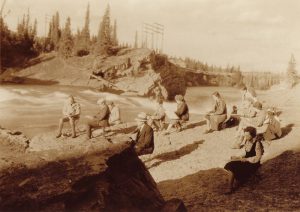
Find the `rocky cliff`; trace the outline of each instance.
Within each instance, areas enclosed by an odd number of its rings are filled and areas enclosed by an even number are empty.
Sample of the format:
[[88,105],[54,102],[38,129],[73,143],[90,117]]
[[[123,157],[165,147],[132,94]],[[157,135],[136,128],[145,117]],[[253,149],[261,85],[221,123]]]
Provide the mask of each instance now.
[[153,211],[166,210],[163,208],[175,208],[172,202],[166,203],[157,188],[156,184],[144,165],[133,150],[128,143],[128,136],[124,135],[112,137],[97,137],[90,140],[85,140],[84,136],[80,136],[75,139],[71,139],[67,137],[56,139],[50,134],[46,134],[36,137],[32,140],[28,140],[19,132],[1,129],[0,134],[0,210],[26,210],[30,211],[34,210],[43,211],[89,211],[93,210],[108,211]]

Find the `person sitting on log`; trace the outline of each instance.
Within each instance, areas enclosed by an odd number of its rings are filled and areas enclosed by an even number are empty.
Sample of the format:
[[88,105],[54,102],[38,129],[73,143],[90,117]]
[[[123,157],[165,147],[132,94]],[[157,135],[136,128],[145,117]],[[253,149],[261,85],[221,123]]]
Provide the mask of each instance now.
[[89,140],[91,137],[92,133],[92,129],[104,128],[109,126],[109,118],[110,112],[104,98],[103,100],[102,98],[98,100],[97,103],[99,106],[99,112],[95,115],[92,117],[88,117],[88,118],[92,119],[88,121],[86,125],[87,137]]
[[182,126],[185,122],[189,120],[189,108],[183,96],[181,95],[176,95],[175,98],[175,100],[177,104],[177,109],[174,115],[177,118],[172,118],[171,116],[171,120],[169,125],[165,134],[171,133],[170,132],[172,127],[174,126],[176,127],[176,131],[179,132],[182,130]]
[[108,106],[110,111],[109,120],[109,124],[110,126],[117,125],[121,123],[121,119],[120,108],[116,105],[115,105],[113,101],[106,101],[106,103]]
[[220,92],[214,92],[212,95],[213,98],[215,103],[213,108],[215,108],[207,114],[204,117],[206,121],[207,130],[204,132],[205,134],[210,133],[214,131],[218,131],[220,129],[220,125],[227,119],[227,113],[226,104],[224,100],[219,93]]
[[136,119],[135,119],[137,123],[137,128],[134,132],[135,136],[131,137],[132,140],[131,143],[135,150],[138,156],[149,154],[152,154],[154,150],[154,134],[153,130],[147,123],[147,114],[145,113],[139,113]]
[[75,138],[76,136],[75,125],[75,121],[80,119],[80,104],[76,102],[73,96],[71,95],[70,95],[65,103],[63,107],[63,111],[62,112],[63,116],[59,121],[58,134],[57,132],[56,138],[57,138],[61,137],[62,133],[63,126],[64,122],[69,122],[71,126],[72,130],[72,138]]
[[157,107],[155,113],[153,115],[149,116],[149,125],[155,129],[153,130],[163,130],[164,126],[165,116],[166,116],[165,111],[163,107],[163,100],[161,99],[159,99],[157,103]]
[[260,161],[264,152],[263,146],[259,139],[257,139],[256,134],[256,129],[253,127],[248,127],[244,129],[245,140],[246,142],[244,147],[245,149],[245,154],[242,156],[233,156],[231,157],[231,161],[226,164],[224,168],[224,169],[228,171],[229,175],[229,193],[233,192],[234,188],[234,181],[237,181],[237,183],[244,183],[250,177],[255,173],[260,166]]

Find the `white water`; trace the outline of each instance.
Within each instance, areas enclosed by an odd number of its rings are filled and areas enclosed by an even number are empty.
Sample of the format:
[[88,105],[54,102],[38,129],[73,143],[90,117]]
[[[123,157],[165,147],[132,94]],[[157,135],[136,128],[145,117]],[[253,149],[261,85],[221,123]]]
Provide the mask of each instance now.
[[[22,131],[30,137],[37,133],[47,131],[54,131],[57,127],[57,122],[61,115],[61,111],[65,100],[68,95],[73,95],[77,101],[81,104],[82,112],[80,123],[86,122],[84,116],[89,115],[94,115],[97,111],[97,107],[96,103],[97,99],[101,97],[115,102],[121,109],[122,119],[125,121],[133,121],[137,113],[144,111],[151,114],[155,108],[155,103],[151,100],[146,98],[122,96],[104,92],[100,92],[84,88],[57,86],[40,86],[18,85],[8,85],[0,87],[0,125],[4,127]],[[186,95],[186,100],[190,108],[191,119],[199,119],[205,113],[211,109],[212,101],[210,95],[217,90],[221,93],[229,104],[227,105],[230,111],[232,104],[236,104],[240,98],[240,94],[237,89],[231,88],[199,87],[197,88],[189,88]],[[168,111],[176,111],[176,104],[173,102],[164,102],[164,108]]]

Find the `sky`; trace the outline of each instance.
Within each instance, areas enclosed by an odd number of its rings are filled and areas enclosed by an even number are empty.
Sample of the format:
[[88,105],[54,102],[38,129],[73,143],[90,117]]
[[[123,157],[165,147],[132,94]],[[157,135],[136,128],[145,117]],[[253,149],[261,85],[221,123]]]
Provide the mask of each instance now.
[[48,29],[47,19],[57,11],[60,13],[62,27],[67,17],[71,17],[72,28],[74,32],[83,26],[86,8],[89,1],[91,15],[90,28],[91,34],[97,34],[101,18],[108,3],[111,9],[111,20],[117,20],[119,41],[133,44],[136,30],[141,41],[142,23],[158,23],[164,26],[164,34],[163,51],[171,56],[183,57],[189,57],[218,66],[239,65],[243,71],[264,71],[281,72],[286,71],[288,62],[293,53],[296,61],[300,61],[300,0],[294,0],[75,0],[6,0],[6,4],[4,9],[5,19],[11,29],[15,31],[18,21],[29,8],[32,19],[37,17],[38,23],[38,34],[43,36]]

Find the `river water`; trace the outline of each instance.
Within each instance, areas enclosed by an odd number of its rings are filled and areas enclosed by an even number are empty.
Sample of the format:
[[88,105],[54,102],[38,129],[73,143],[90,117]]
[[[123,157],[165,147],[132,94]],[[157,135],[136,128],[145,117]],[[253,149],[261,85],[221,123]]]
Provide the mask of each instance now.
[[[0,126],[7,128],[21,131],[30,138],[35,134],[43,132],[55,131],[57,127],[58,121],[61,116],[64,102],[68,95],[72,94],[81,105],[82,112],[80,125],[86,121],[85,115],[94,115],[97,111],[96,100],[101,97],[114,101],[121,109],[122,121],[133,121],[137,113],[144,111],[151,114],[155,108],[155,103],[147,98],[123,96],[109,93],[100,92],[86,88],[77,87],[59,86],[55,85],[51,86],[15,85],[2,85],[0,88]],[[219,91],[228,104],[228,108],[230,111],[233,104],[237,104],[241,98],[241,93],[236,88],[220,87],[196,87],[187,89],[186,100],[190,108],[191,116],[191,120],[201,119],[204,113],[210,110],[213,103],[210,95],[215,91]],[[176,107],[175,102],[167,102],[163,104],[167,111],[174,111]]]

